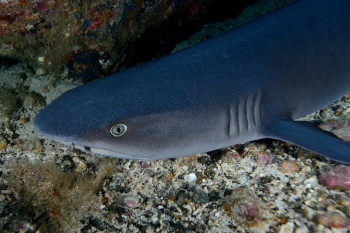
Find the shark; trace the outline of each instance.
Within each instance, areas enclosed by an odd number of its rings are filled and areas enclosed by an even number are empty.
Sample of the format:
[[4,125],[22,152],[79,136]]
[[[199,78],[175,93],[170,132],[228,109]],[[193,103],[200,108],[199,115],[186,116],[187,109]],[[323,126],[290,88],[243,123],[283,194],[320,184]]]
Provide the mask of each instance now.
[[299,0],[294,3],[223,34],[186,49],[120,72],[65,92],[40,112],[34,120],[35,129],[48,138],[87,152],[125,159],[148,160],[171,158],[206,152],[233,145],[266,138],[276,139],[292,143],[339,163],[350,164],[350,144],[308,122],[294,120],[325,107],[350,92],[350,0]]

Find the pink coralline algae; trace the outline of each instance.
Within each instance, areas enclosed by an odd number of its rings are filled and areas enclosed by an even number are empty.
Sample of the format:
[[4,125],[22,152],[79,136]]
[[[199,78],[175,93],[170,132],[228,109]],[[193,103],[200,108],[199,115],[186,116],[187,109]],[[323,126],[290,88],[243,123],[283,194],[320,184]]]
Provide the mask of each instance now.
[[236,189],[231,191],[231,193],[226,196],[223,201],[223,208],[227,215],[232,217],[236,220],[241,222],[252,221],[260,221],[270,217],[268,213],[266,212],[267,208],[264,203],[255,193],[248,189]]
[[256,203],[244,203],[241,207],[241,212],[238,214],[242,217],[247,218],[253,218],[257,220],[260,220],[261,217],[259,211],[260,211],[256,205],[254,204]]
[[265,165],[270,164],[272,164],[273,156],[273,155],[269,153],[259,152],[257,154],[258,158],[258,162],[261,164]]
[[317,222],[322,225],[329,228],[335,227],[333,228],[345,228],[349,226],[350,224],[350,219],[347,218],[339,213],[328,213],[324,214],[321,214],[317,216],[316,217]]
[[350,188],[350,166],[349,166],[340,165],[335,167],[329,171],[319,175],[319,182],[323,185],[330,189],[333,189],[346,190]]
[[133,199],[126,199],[125,202],[126,205],[131,208],[136,208],[138,204],[138,202]]

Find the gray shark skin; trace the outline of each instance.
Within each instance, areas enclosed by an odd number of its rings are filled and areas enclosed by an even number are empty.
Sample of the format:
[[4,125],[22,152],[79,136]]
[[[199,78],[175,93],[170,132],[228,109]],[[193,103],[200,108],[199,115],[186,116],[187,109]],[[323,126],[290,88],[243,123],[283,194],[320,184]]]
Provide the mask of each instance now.
[[[119,158],[151,160],[177,157],[204,152],[257,139],[268,138],[283,140],[300,146],[338,162],[350,164],[350,143],[345,142],[309,123],[292,120],[315,111],[332,103],[350,91],[350,0],[300,0],[295,3],[224,34],[184,50],[121,72],[66,92],[39,113],[34,122],[36,129],[49,138],[85,151]],[[114,137],[110,131],[113,126],[119,124],[119,128]]]

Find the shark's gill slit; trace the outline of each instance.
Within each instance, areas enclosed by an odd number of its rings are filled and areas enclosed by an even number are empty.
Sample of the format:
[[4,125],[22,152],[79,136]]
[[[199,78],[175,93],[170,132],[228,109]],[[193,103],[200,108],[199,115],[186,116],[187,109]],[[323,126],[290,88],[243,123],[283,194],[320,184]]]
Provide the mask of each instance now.
[[253,127],[255,126],[251,124],[253,123],[254,120],[253,119],[253,113],[254,113],[252,108],[253,106],[253,101],[252,103],[254,96],[248,95],[246,99],[246,111],[247,127],[247,131],[250,132],[252,128]]
[[127,130],[127,126],[124,124],[119,124],[121,123],[117,124],[116,124],[111,127],[110,130],[111,135],[115,137],[119,137],[125,134]]
[[255,96],[254,97],[253,113],[254,117],[254,123],[255,127],[259,127],[260,123],[260,110],[261,98],[262,94],[258,92],[257,92]]
[[249,132],[254,131],[258,128],[261,123],[261,99],[262,93],[258,92],[252,95],[248,95],[242,99],[239,99],[237,105],[229,105],[229,138],[234,134],[240,135],[244,132]]
[[235,122],[233,118],[234,116],[232,105],[230,103],[229,108],[229,122],[228,133],[229,137],[231,137],[234,129],[233,130],[234,126],[232,124]]
[[237,110],[237,123],[238,135],[240,135],[241,131],[242,124],[241,117],[241,101],[242,100],[238,99]]
[[243,97],[243,100],[240,100],[238,109],[239,111],[239,134],[244,133],[242,132],[248,131],[248,120],[247,103],[248,99],[247,97]]

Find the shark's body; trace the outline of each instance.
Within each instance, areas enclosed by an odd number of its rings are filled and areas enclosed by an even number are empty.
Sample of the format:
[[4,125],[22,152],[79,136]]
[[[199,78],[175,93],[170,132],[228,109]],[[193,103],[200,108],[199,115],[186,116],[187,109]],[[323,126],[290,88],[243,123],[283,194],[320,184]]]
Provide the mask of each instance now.
[[[350,145],[310,124],[292,120],[327,106],[350,91],[350,0],[301,0],[293,4],[222,35],[181,51],[142,65],[117,73],[105,78],[66,92],[40,113],[35,120],[35,125],[39,132],[54,140],[74,146],[82,150],[121,158],[150,160],[176,157],[203,152],[262,138],[273,138],[290,142],[342,163],[350,163]],[[113,136],[110,130],[115,124],[119,127],[115,132],[120,135]]]

